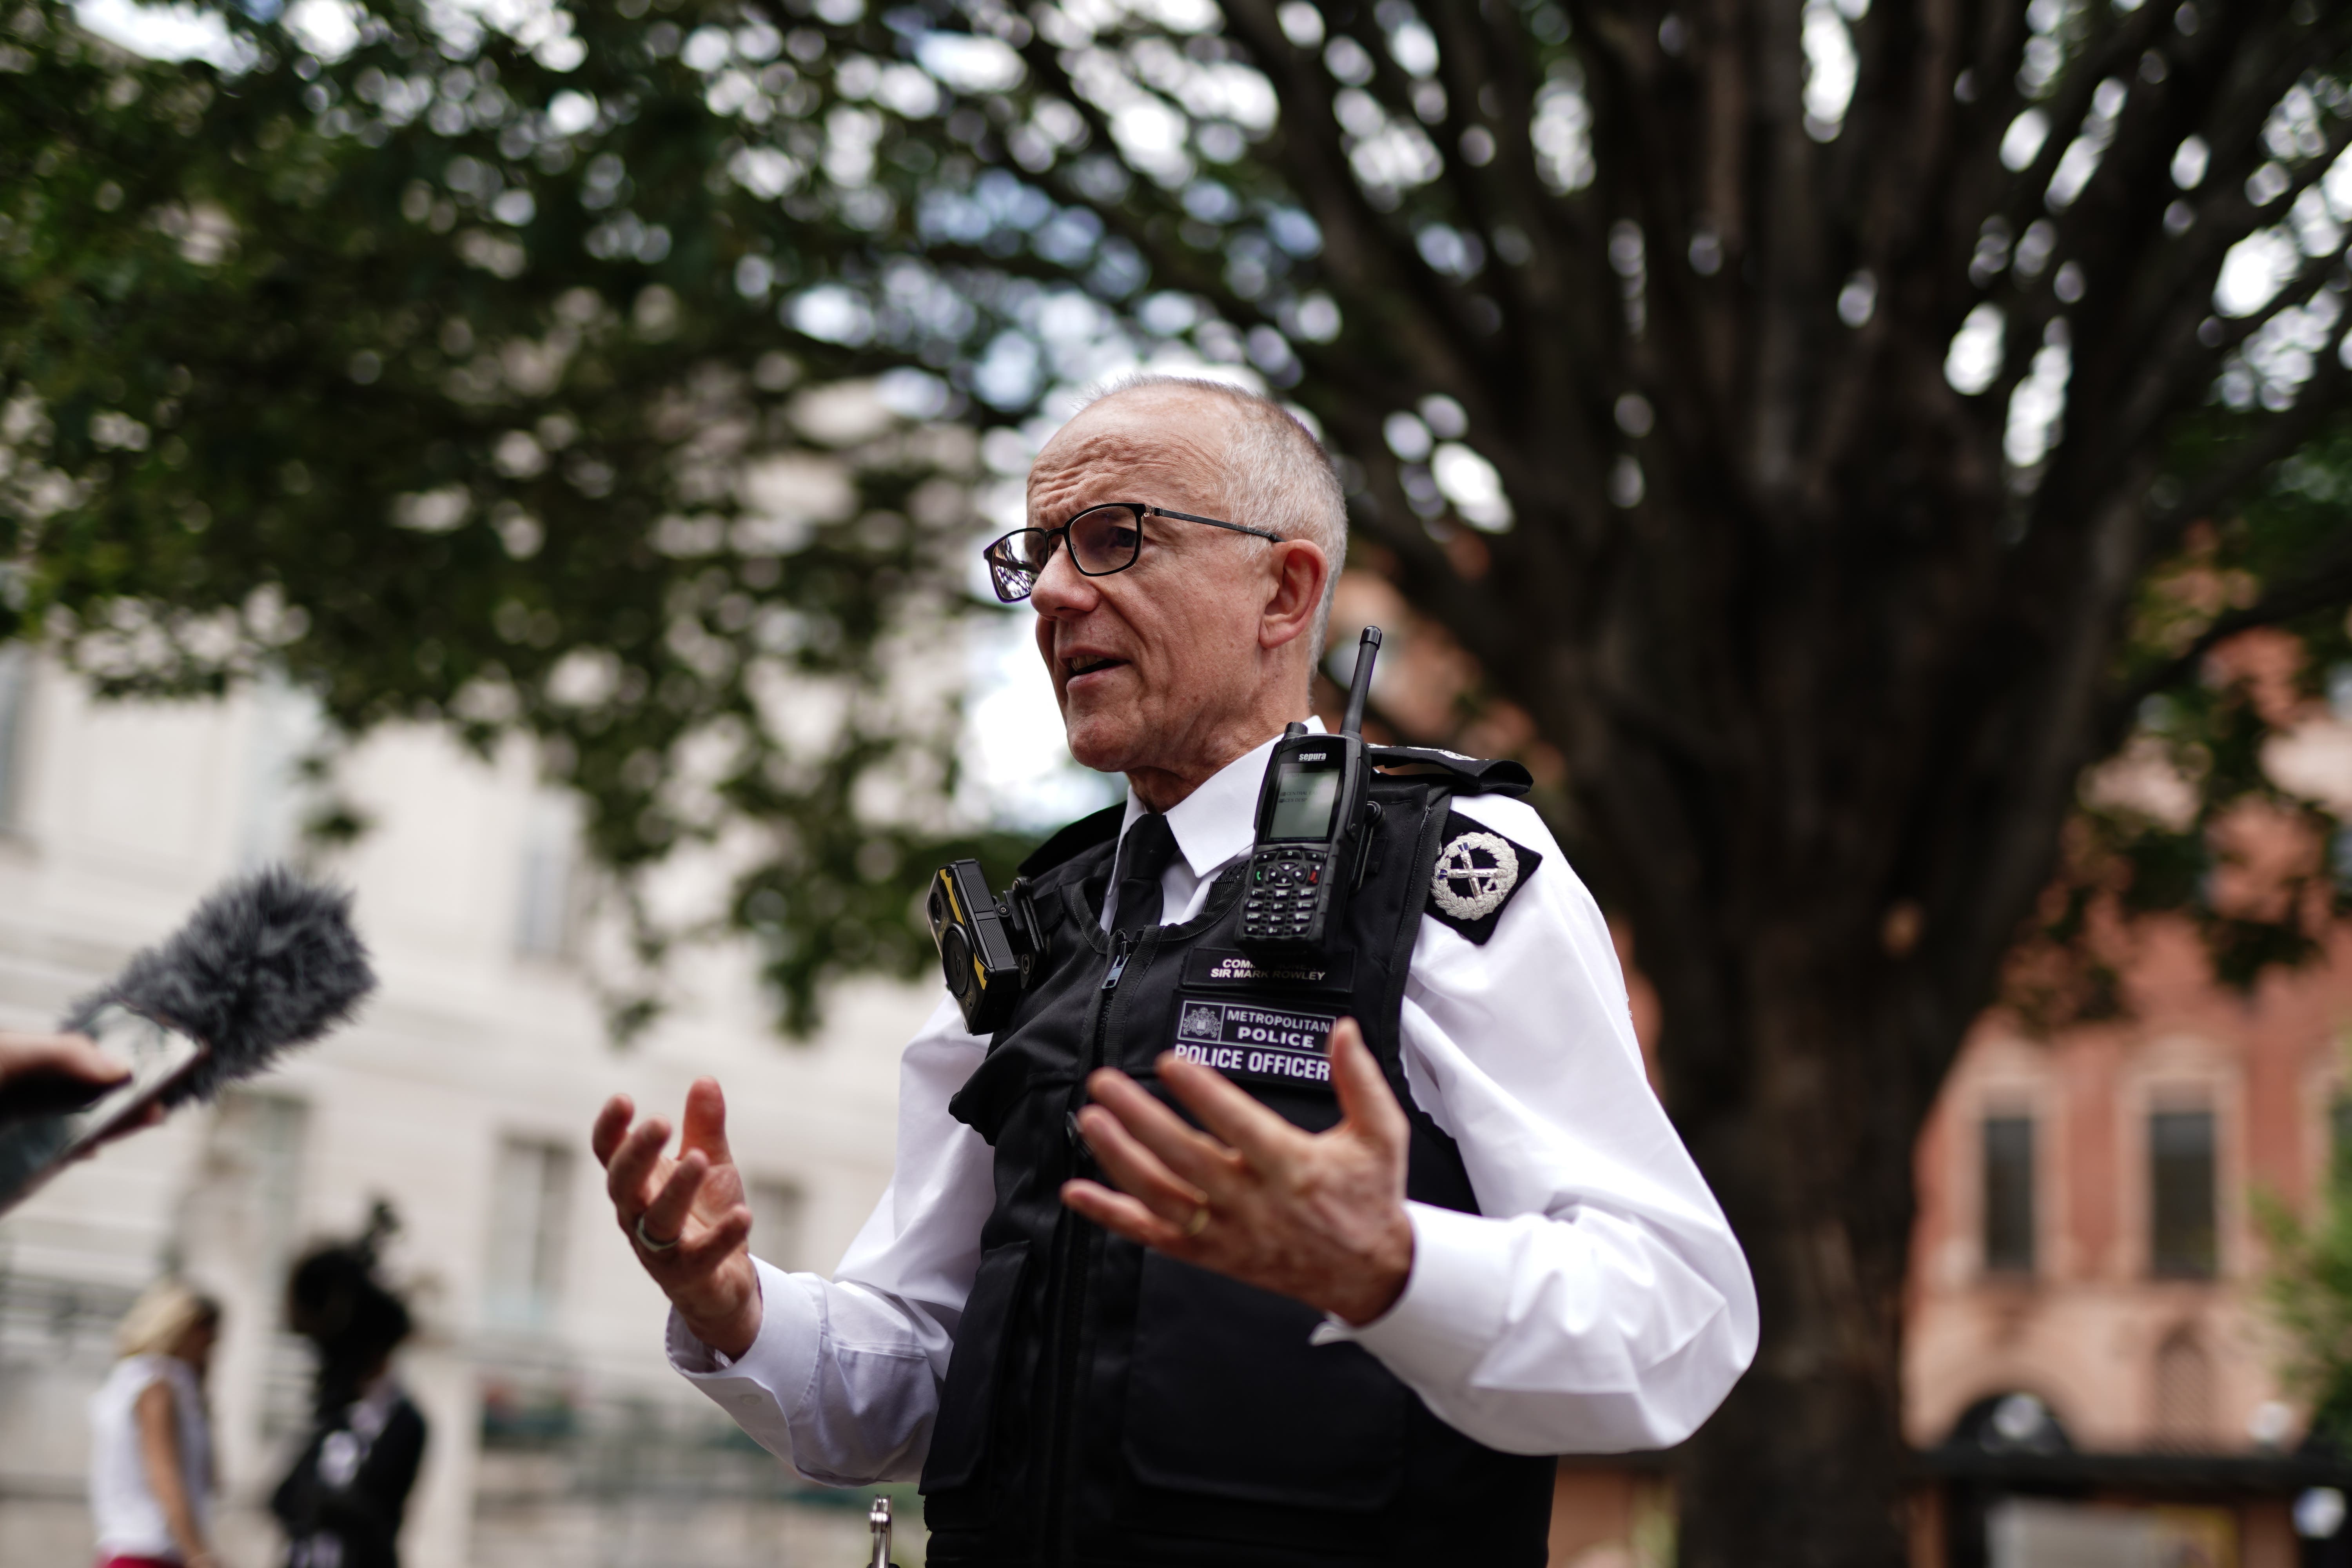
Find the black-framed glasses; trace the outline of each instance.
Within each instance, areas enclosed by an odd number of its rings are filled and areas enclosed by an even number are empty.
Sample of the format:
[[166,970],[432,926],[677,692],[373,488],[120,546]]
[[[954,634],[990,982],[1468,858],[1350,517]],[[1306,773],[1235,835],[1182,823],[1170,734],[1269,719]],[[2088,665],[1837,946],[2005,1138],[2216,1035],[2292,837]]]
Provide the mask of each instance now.
[[1026,600],[1057,549],[1066,541],[1074,565],[1083,575],[1104,576],[1126,570],[1138,560],[1143,541],[1142,520],[1148,516],[1189,521],[1280,542],[1283,536],[1265,531],[1138,502],[1114,502],[1089,508],[1056,529],[1018,529],[990,543],[983,552],[996,595],[1005,604]]

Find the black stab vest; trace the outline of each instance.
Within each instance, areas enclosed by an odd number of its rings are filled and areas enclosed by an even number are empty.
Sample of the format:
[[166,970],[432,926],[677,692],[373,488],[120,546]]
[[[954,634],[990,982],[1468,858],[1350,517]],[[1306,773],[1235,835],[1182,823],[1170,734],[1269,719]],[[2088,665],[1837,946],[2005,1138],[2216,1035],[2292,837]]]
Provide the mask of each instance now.
[[1327,962],[1272,972],[1242,957],[1236,939],[1244,864],[1220,874],[1195,919],[1136,935],[1099,929],[1122,812],[1118,806],[1066,828],[1025,865],[1045,934],[1045,962],[950,1110],[993,1146],[995,1205],[982,1232],[982,1259],[961,1322],[922,1481],[932,1568],[984,1564],[1275,1568],[1475,1563],[1485,1568],[1539,1568],[1546,1561],[1554,1460],[1493,1451],[1445,1425],[1369,1352],[1353,1344],[1310,1345],[1315,1310],[1134,1246],[1064,1209],[1057,1190],[1072,1175],[1099,1176],[1074,1130],[1087,1072],[1117,1066],[1162,1097],[1151,1063],[1171,1045],[1200,1055],[1294,1123],[1318,1131],[1338,1121],[1336,1099],[1318,1070],[1330,1018],[1355,1016],[1412,1124],[1407,1193],[1415,1201],[1477,1212],[1457,1147],[1411,1100],[1398,1054],[1403,985],[1453,791],[1476,780],[1374,775],[1367,869]]

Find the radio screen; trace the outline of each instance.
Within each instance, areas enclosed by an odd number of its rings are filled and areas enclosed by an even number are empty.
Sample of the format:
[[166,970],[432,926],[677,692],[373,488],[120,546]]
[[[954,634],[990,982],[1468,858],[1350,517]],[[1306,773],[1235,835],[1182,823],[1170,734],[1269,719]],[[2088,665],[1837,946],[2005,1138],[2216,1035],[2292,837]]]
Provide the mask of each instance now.
[[1322,840],[1329,838],[1342,775],[1335,757],[1330,763],[1318,766],[1290,760],[1282,764],[1277,777],[1276,797],[1266,837],[1276,840]]

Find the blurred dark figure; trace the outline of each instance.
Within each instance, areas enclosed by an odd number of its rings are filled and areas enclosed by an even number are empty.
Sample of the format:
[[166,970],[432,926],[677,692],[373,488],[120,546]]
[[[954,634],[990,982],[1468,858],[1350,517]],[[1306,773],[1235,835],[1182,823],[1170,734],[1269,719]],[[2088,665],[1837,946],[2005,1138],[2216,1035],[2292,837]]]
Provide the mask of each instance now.
[[375,1275],[378,1248],[398,1226],[388,1205],[377,1203],[365,1233],[355,1241],[315,1247],[296,1263],[288,1284],[289,1325],[316,1347],[319,1359],[312,1433],[299,1458],[270,1500],[289,1540],[288,1568],[397,1568],[396,1537],[426,1440],[426,1422],[391,1372],[391,1356],[413,1327],[406,1307]]
[[[2346,1489],[2340,1486],[2316,1486],[2299,1493],[2292,1506],[2292,1516],[2298,1540],[2300,1568],[2352,1568],[2352,1528],[2348,1528]],[[2347,1459],[2346,1434],[2352,1431],[2352,1391],[2338,1385],[2326,1391],[2312,1416],[2305,1435],[2296,1451],[2299,1458],[2324,1459],[2342,1468]]]

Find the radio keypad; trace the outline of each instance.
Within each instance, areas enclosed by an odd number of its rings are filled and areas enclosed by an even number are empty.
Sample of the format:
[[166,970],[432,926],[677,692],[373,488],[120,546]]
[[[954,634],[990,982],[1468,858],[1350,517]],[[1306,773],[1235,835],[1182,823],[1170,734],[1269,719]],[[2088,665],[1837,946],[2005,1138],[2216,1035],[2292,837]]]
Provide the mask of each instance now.
[[1325,856],[1317,850],[1293,847],[1262,850],[1255,858],[1243,913],[1242,936],[1260,942],[1308,939],[1321,911]]

